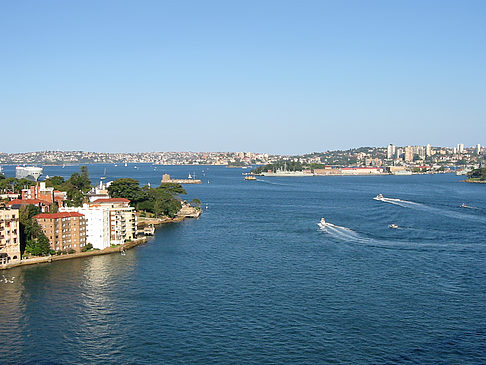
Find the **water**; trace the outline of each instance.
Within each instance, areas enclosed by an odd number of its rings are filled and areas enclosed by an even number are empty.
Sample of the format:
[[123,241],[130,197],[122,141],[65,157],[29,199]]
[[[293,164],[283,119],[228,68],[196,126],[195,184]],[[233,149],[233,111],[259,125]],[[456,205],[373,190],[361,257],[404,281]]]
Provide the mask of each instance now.
[[[262,178],[254,182],[244,181],[240,170],[217,167],[168,167],[132,164],[127,167],[105,165],[89,166],[93,180],[102,175],[106,166],[108,179],[128,176],[157,185],[163,172],[182,178],[195,172],[204,184],[186,187],[189,200],[197,196],[208,208],[200,219],[161,227],[148,243],[122,255],[109,255],[13,269],[2,273],[8,278],[15,277],[14,283],[0,282],[0,363],[168,363],[172,364],[205,363],[298,363],[302,364],[397,363],[419,364],[486,363],[486,191],[482,185],[460,183],[461,178],[453,175],[362,177]],[[46,167],[45,173],[69,175],[79,167]],[[316,226],[322,216],[331,224],[324,231]],[[396,202],[372,200],[379,192]],[[396,223],[401,229],[388,229],[390,223]],[[476,209],[461,208],[463,202]]]

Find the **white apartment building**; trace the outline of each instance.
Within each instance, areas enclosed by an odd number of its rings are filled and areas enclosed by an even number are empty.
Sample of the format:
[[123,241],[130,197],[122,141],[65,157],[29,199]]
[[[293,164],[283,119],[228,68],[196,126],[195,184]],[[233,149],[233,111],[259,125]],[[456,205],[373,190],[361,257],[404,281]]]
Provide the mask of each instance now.
[[129,206],[129,200],[121,198],[110,198],[106,199],[99,199],[79,207],[72,207],[60,208],[60,211],[74,211],[85,215],[87,221],[86,232],[87,237],[86,242],[92,244],[93,248],[103,249],[113,244],[122,244],[127,241],[135,239],[137,227],[134,208]]

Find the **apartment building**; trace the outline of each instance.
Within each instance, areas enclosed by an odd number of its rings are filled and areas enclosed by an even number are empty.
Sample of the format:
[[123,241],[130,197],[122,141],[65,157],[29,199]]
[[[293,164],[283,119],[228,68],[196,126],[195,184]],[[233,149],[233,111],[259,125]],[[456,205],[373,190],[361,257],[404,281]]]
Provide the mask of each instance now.
[[0,209],[0,264],[6,264],[13,261],[17,261],[21,259],[20,244],[19,209],[8,209]]
[[86,242],[91,244],[94,248],[103,249],[113,244],[122,244],[126,241],[134,239],[136,235],[137,225],[134,208],[129,206],[130,200],[122,198],[107,198],[96,200],[80,207],[64,207],[59,210],[63,212],[76,212],[84,215],[86,219],[86,233],[87,237]]
[[130,200],[122,198],[112,198],[108,199],[98,199],[91,203],[90,206],[94,207],[98,206],[109,211],[110,240],[111,244],[123,244],[125,241],[134,239],[136,235],[137,223],[134,208],[129,206]]
[[22,199],[37,199],[41,200],[46,201],[52,204],[52,203],[56,202],[58,206],[63,206],[63,202],[67,199],[67,194],[68,193],[56,190],[52,187],[46,187],[46,182],[38,182],[37,184],[26,189],[22,189],[21,193]]
[[56,213],[43,213],[39,214],[34,217],[49,240],[50,246],[52,250],[60,251],[72,249],[77,252],[81,252],[82,248],[86,245],[86,219],[83,214],[76,212],[60,212]]

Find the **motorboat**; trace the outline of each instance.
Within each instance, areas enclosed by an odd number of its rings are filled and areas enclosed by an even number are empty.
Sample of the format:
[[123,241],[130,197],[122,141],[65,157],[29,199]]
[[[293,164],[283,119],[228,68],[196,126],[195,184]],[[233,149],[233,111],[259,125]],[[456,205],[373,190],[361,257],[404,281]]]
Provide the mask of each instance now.
[[320,223],[319,221],[318,225],[320,228],[325,228],[327,223],[326,224],[325,218],[321,218]]
[[246,175],[244,179],[246,180],[250,180],[253,181],[258,179],[256,177],[252,175],[248,175],[247,177]]
[[379,194],[375,197],[373,198],[376,200],[380,200],[384,199],[383,193],[382,195],[381,193]]
[[392,229],[397,229],[400,227],[398,225],[394,224],[390,224],[388,227]]

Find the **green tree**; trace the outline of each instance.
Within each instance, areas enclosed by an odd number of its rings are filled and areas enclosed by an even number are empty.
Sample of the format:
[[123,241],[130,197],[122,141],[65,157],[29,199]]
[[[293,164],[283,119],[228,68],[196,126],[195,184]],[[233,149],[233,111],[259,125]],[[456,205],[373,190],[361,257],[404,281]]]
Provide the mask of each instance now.
[[130,200],[132,206],[136,206],[137,203],[147,199],[147,197],[143,190],[141,189],[137,180],[130,178],[122,178],[112,182],[108,188],[109,195],[113,198],[124,198]]

